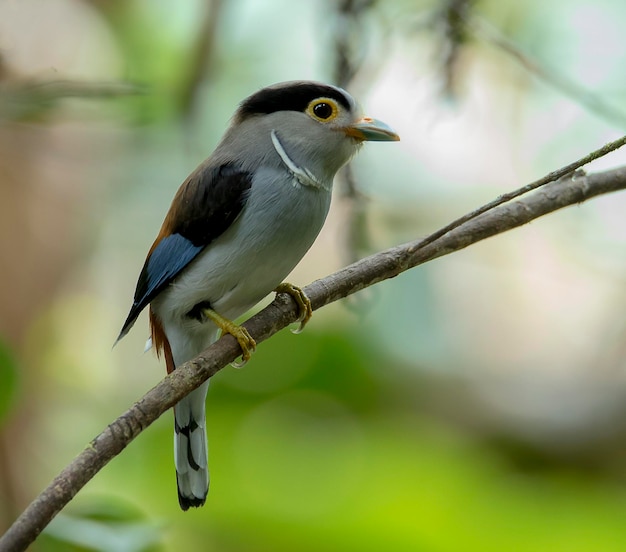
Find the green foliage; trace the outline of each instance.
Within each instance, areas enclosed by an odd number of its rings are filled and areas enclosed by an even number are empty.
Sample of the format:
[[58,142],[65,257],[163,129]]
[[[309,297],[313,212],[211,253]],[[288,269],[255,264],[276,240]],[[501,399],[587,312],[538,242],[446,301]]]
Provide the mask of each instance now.
[[168,551],[197,548],[227,552],[286,551],[376,552],[382,549],[434,552],[551,552],[622,551],[626,543],[622,520],[626,491],[598,474],[579,472],[525,472],[509,460],[507,452],[477,440],[427,410],[426,403],[433,384],[404,375],[402,381],[382,376],[385,360],[362,343],[362,338],[339,330],[320,333],[311,328],[297,337],[286,331],[260,346],[252,361],[243,370],[225,369],[212,382],[207,403],[210,465],[212,480],[207,505],[183,514],[178,509],[171,447],[172,419],[167,415],[138,439],[93,482],[97,493],[111,492],[141,506],[150,520],[168,519],[164,537]]
[[45,530],[38,543],[38,550],[45,552],[157,552],[164,549],[158,545],[162,538],[162,532],[156,524],[148,520],[136,509],[123,500],[110,497],[95,500],[81,501],[78,506],[71,507],[68,513],[59,514]]
[[0,339],[0,423],[5,418],[13,403],[18,387],[18,370],[17,363],[8,345]]

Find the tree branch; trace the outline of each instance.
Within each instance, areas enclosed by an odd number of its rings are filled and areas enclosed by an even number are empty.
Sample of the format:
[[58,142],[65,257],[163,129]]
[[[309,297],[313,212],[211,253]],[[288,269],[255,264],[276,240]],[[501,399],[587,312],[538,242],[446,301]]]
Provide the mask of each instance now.
[[[466,221],[434,239],[430,236],[424,239],[391,248],[361,260],[304,288],[311,301],[313,309],[318,309],[376,283],[393,277],[420,264],[464,248],[479,241],[525,224],[541,216],[564,207],[582,202],[599,195],[626,189],[626,166],[609,171],[588,175],[578,171],[544,186],[526,198],[499,206]],[[237,342],[227,334],[196,358],[180,367],[161,381],[128,410],[114,421],[83,450],[26,509],[0,540],[0,552],[17,552],[25,549],[54,517],[90,479],[147,427],[188,393],[236,358],[240,353]],[[271,304],[244,324],[256,341],[262,342],[297,319],[297,308],[288,296],[279,295]]]

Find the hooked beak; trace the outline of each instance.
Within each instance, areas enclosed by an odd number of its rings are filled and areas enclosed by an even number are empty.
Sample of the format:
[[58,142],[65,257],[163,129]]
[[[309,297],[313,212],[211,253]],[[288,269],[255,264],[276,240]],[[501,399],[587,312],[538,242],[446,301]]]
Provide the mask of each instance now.
[[346,135],[362,141],[399,141],[400,139],[397,133],[386,124],[379,120],[368,117],[363,117],[355,123],[343,129]]

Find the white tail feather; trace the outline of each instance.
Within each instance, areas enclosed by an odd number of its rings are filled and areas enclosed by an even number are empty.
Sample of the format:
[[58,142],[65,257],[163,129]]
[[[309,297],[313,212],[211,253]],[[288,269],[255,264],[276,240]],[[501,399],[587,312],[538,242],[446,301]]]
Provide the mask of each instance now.
[[208,451],[205,416],[205,401],[209,382],[207,381],[174,406],[175,420],[174,453],[178,487],[179,502],[182,509],[186,510],[191,506],[197,507],[204,504],[208,491],[209,480],[208,465]]

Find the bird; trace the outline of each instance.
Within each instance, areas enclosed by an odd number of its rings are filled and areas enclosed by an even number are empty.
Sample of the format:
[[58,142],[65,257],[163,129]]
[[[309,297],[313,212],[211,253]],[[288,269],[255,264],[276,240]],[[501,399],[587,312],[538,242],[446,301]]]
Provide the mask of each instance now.
[[[320,231],[329,210],[334,177],[366,141],[396,141],[400,138],[386,123],[363,115],[361,107],[347,91],[335,86],[313,81],[288,81],[261,88],[239,104],[227,130],[211,155],[192,172],[177,191],[158,234],[148,253],[137,282],[132,305],[116,343],[127,334],[144,308],[149,307],[150,341],[158,356],[163,356],[168,373],[198,355],[224,333],[234,335],[242,350],[242,363],[247,362],[257,344],[244,328],[233,322],[273,291],[290,293],[300,307],[300,330],[311,316],[310,302],[301,289],[283,281],[310,248]],[[179,503],[182,510],[202,506],[206,500],[209,484],[205,405],[209,380],[175,404],[174,455]]]

